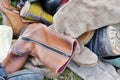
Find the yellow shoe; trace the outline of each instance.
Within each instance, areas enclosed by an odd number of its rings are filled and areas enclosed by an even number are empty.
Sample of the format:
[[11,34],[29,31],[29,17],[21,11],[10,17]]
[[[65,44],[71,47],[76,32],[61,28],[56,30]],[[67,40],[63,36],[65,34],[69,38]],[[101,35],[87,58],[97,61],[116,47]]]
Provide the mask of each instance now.
[[39,22],[45,23],[47,23],[45,24],[50,23],[48,24],[53,23],[53,17],[49,14],[44,11],[41,7],[40,3],[36,2],[38,3],[31,3],[27,1],[26,1],[24,6],[23,7],[20,12],[20,16],[23,17],[28,20],[31,20]]

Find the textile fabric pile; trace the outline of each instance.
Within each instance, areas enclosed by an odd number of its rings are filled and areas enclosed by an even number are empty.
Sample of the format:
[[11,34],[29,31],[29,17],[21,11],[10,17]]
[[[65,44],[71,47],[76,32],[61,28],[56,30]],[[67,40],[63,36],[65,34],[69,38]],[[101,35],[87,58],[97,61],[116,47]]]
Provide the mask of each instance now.
[[[0,8],[3,19],[3,25],[0,26],[0,35],[3,37],[0,37],[0,43],[2,44],[0,47],[0,51],[1,57],[0,55],[1,67],[0,74],[2,80],[15,80],[13,79],[22,80],[43,80],[44,76],[51,78],[59,76],[63,72],[67,66],[75,73],[81,77],[85,80],[120,80],[120,70],[119,72],[120,64],[120,7],[118,4],[120,1],[118,0],[95,0],[97,1],[91,0],[86,0],[88,1],[82,0],[22,0],[17,4],[17,8],[13,7],[10,0],[0,0]],[[22,66],[23,67],[28,70],[21,70]]]

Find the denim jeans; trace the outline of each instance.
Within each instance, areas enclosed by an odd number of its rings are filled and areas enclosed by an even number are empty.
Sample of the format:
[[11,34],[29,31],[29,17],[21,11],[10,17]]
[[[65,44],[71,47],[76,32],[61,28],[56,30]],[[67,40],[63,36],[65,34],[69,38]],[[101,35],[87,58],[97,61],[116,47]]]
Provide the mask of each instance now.
[[85,46],[87,47],[91,50],[96,54],[97,54],[99,58],[101,58],[107,56],[113,56],[114,55],[112,51],[110,46],[110,42],[108,38],[107,32],[107,28],[106,30],[107,27],[104,27],[96,30],[94,35],[90,42]]

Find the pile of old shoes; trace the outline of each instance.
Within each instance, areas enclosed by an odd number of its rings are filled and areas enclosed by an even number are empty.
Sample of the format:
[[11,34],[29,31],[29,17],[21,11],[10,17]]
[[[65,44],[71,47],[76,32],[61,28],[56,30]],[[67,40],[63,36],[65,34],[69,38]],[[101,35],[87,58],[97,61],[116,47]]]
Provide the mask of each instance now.
[[94,35],[90,42],[87,44],[87,47],[93,51],[93,52],[97,54],[100,59],[111,64],[116,67],[120,68],[120,23],[116,24],[115,24],[101,28],[96,30]]
[[52,17],[62,5],[66,3],[68,1],[56,0],[21,0],[18,4],[17,6],[20,10],[20,16],[25,19],[30,21],[31,22],[40,22],[47,25],[48,26],[53,23],[53,17]]
[[[4,54],[0,56],[0,63],[2,63],[4,59],[8,56],[10,57],[12,55],[8,54],[8,53],[12,44],[12,38],[13,40],[15,36],[15,39],[19,37],[21,32],[27,25],[34,23],[39,23],[39,22],[44,24],[48,26],[52,24],[53,22],[53,15],[56,13],[60,6],[66,3],[66,2],[67,1],[63,2],[65,0],[45,0],[47,1],[41,0],[19,0],[21,1],[17,4],[17,8],[13,7],[11,4],[11,0],[0,0],[0,12],[2,16],[2,24],[4,24],[0,26],[0,35],[3,35],[0,38],[0,53]],[[29,80],[42,80],[44,76],[43,72],[35,70],[26,70],[24,71],[19,71],[15,73],[11,74],[8,74],[4,71],[6,75],[5,77],[0,75],[0,80],[2,79],[4,80],[8,79],[9,80],[16,80],[14,79],[21,80],[27,80],[29,76]],[[19,60],[21,59],[25,61],[27,60],[28,56],[27,54],[25,57],[20,57]],[[13,68],[10,67],[12,71]],[[16,56],[15,56],[13,57],[18,57]],[[7,64],[9,65],[11,63]],[[20,64],[25,64],[23,63],[22,63]],[[8,62],[10,61],[6,61]],[[19,63],[18,65],[20,65]],[[16,69],[15,67],[14,69]],[[0,73],[2,73],[1,71]],[[3,67],[3,64],[2,65]]]
[[[12,27],[14,36],[19,36],[21,30],[27,25],[34,22],[40,22],[48,26],[52,24],[53,22],[53,16],[59,8],[59,7],[65,3],[67,2],[63,0],[64,1],[60,0],[45,0],[47,1],[41,0],[19,0],[21,1],[17,4],[17,8],[16,8],[12,6],[11,6],[10,2],[12,1],[8,0],[1,0],[0,3],[0,11],[2,15],[3,19],[3,24],[6,25],[10,26]],[[53,5],[54,3],[54,7]]]

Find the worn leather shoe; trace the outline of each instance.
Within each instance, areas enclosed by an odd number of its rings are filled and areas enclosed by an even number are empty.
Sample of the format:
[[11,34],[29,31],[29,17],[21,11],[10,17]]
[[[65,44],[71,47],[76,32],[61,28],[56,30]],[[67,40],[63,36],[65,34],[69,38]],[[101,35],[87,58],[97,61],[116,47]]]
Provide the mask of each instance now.
[[[40,61],[56,74],[61,74],[64,70],[71,59],[76,48],[77,43],[76,40],[69,37],[56,32],[55,31],[50,29],[44,25],[39,23],[33,23],[35,24],[30,24],[16,42],[13,46],[11,52],[13,52],[9,54],[12,54],[8,56],[3,63],[5,68],[7,72],[10,72],[15,71],[20,69],[26,61],[26,59],[25,55],[30,55],[36,58]],[[12,67],[16,67],[17,68],[12,68]],[[17,56],[15,56],[16,53]],[[14,54],[14,57],[13,55]]]
[[[11,26],[13,30],[13,34],[15,35],[19,35],[21,30],[24,29],[22,28],[26,26],[25,25],[29,24],[27,23],[22,22],[22,21],[19,15],[19,12],[15,9],[9,4],[8,3],[8,2],[3,1],[5,0],[1,0],[0,3],[0,9],[2,14],[3,20],[3,24],[6,25]],[[10,0],[6,0],[8,1]]]

